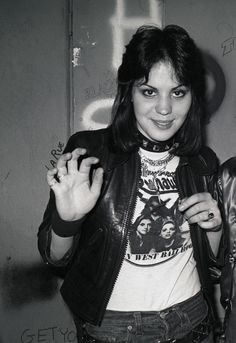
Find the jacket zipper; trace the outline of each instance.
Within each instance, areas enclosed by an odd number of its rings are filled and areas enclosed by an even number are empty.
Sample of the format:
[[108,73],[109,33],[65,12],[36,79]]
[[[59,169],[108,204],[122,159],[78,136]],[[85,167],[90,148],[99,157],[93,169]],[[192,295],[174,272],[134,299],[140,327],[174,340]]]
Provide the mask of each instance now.
[[[114,275],[115,274],[116,275],[110,286],[110,290],[108,290],[108,292],[105,296],[104,300],[104,304],[100,312],[99,320],[98,320],[100,325],[106,309],[107,305],[109,301],[120,272],[121,267],[124,259],[127,248],[128,242],[129,229],[131,221],[134,211],[137,199],[136,195],[137,191],[137,186],[140,179],[141,173],[141,164],[139,159],[137,155],[136,156],[136,160],[137,168],[134,168],[135,171],[134,180],[136,180],[131,191],[131,195],[129,201],[128,207],[126,212],[126,216],[123,222],[123,231],[122,229],[123,234],[120,252],[117,265],[113,274]],[[125,245],[124,242],[125,238],[126,240]]]

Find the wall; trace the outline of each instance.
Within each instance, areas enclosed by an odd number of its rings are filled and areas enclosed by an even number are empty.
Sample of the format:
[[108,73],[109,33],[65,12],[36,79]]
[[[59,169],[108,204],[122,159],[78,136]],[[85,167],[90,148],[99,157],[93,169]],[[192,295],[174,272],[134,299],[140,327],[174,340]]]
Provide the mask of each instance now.
[[[54,163],[67,139],[68,133],[68,75],[68,0],[0,0],[0,44],[1,48],[0,61],[0,92],[1,96],[0,107],[1,118],[0,129],[0,228],[1,232],[0,247],[0,343],[31,342],[75,342],[75,335],[70,323],[70,319],[58,293],[58,280],[54,279],[42,265],[37,249],[36,234],[48,196],[48,189],[45,178],[47,169]],[[54,334],[55,340],[51,339]]]
[[207,130],[208,143],[217,153],[221,162],[234,155],[236,141],[235,134],[236,118],[235,105],[236,71],[234,64],[236,49],[235,26],[236,5],[234,0],[225,1],[221,0],[177,0],[165,0],[161,1],[155,0],[111,0],[113,1],[103,0],[103,10],[99,11],[100,5],[96,2],[88,2],[84,0],[74,1],[74,34],[73,41],[75,62],[73,70],[73,79],[74,95],[73,100],[74,108],[72,122],[73,131],[98,128],[106,126],[110,121],[110,110],[116,88],[115,78],[116,72],[124,46],[137,26],[146,23],[154,23],[160,25],[175,23],[181,25],[186,28],[203,51],[207,70],[209,103],[208,110],[212,115]]
[[164,0],[165,13],[164,18],[165,24],[178,24],[182,26],[187,30],[204,52],[208,71],[209,91],[209,109],[212,113],[212,117],[207,129],[208,141],[209,145],[216,151],[219,157],[222,162],[228,158],[235,155],[236,138],[235,134],[236,124],[236,70],[235,66],[236,48],[236,24],[235,20],[236,14],[236,2],[233,0],[206,0],[208,1],[200,0]]
[[74,29],[73,40],[74,54],[73,81],[74,95],[73,99],[74,109],[73,113],[74,115],[73,130],[76,131],[86,129],[95,129],[107,126],[110,121],[110,112],[116,90],[116,72],[121,60],[125,45],[130,39],[132,35],[140,25],[154,23],[160,26],[162,25],[162,0],[102,0],[102,11],[100,10],[101,2],[89,2],[85,0],[74,1],[73,25]]

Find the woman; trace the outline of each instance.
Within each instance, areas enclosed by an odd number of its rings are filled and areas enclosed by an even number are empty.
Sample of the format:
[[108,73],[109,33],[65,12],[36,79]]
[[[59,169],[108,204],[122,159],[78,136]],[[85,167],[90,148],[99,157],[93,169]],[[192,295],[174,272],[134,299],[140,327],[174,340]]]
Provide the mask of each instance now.
[[130,253],[133,254],[147,254],[151,252],[154,248],[154,244],[153,240],[154,236],[151,233],[151,227],[152,221],[150,217],[146,217],[142,215],[140,215],[132,226],[132,230],[131,230],[129,235]]
[[185,238],[183,238],[178,226],[178,225],[172,218],[168,217],[163,220],[163,221],[158,237],[156,240],[156,251],[161,251],[165,250],[182,248],[184,241],[185,243]]
[[[47,179],[52,193],[38,234],[39,250],[45,262],[58,269],[66,269],[61,293],[75,319],[79,341],[96,342],[212,342],[211,326],[212,316],[212,286],[208,268],[216,263],[215,257],[221,235],[221,217],[216,201],[212,198],[215,191],[215,176],[218,164],[215,154],[208,148],[202,146],[205,80],[201,56],[194,42],[182,27],[171,25],[163,29],[153,26],[144,26],[138,29],[127,46],[118,73],[118,87],[113,109],[113,121],[107,129],[76,133],[70,138],[64,153],[58,161],[56,168],[48,172]],[[167,254],[133,255],[128,250],[129,233],[133,223],[143,210],[148,198],[154,194],[159,195],[161,201],[170,205],[181,199],[178,212],[184,216],[191,232],[188,237],[188,247],[171,258]]]

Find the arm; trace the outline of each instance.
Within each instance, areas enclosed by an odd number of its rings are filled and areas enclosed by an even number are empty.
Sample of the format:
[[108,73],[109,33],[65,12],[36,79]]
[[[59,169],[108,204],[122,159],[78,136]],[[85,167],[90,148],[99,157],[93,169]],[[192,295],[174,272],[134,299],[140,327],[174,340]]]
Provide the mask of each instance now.
[[[44,216],[44,220],[39,229],[39,250],[46,263],[57,265],[63,265],[69,261],[71,256],[75,250],[75,243],[78,239],[80,234],[81,224],[86,216],[95,205],[100,194],[103,177],[103,169],[99,168],[95,169],[91,180],[89,176],[92,166],[98,163],[98,159],[94,157],[84,157],[86,153],[86,149],[77,148],[70,153],[63,154],[58,160],[56,168],[47,172],[47,181],[52,191],[49,203]],[[78,159],[83,157],[81,162],[78,169]]]

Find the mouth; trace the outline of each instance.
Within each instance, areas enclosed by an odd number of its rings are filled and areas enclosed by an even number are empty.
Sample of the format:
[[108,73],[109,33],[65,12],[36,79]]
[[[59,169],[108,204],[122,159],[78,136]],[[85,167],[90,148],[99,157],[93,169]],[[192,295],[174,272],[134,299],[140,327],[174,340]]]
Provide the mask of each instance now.
[[152,119],[153,124],[160,129],[165,130],[169,129],[169,127],[170,129],[173,123],[173,120],[163,121],[158,120],[154,120]]

